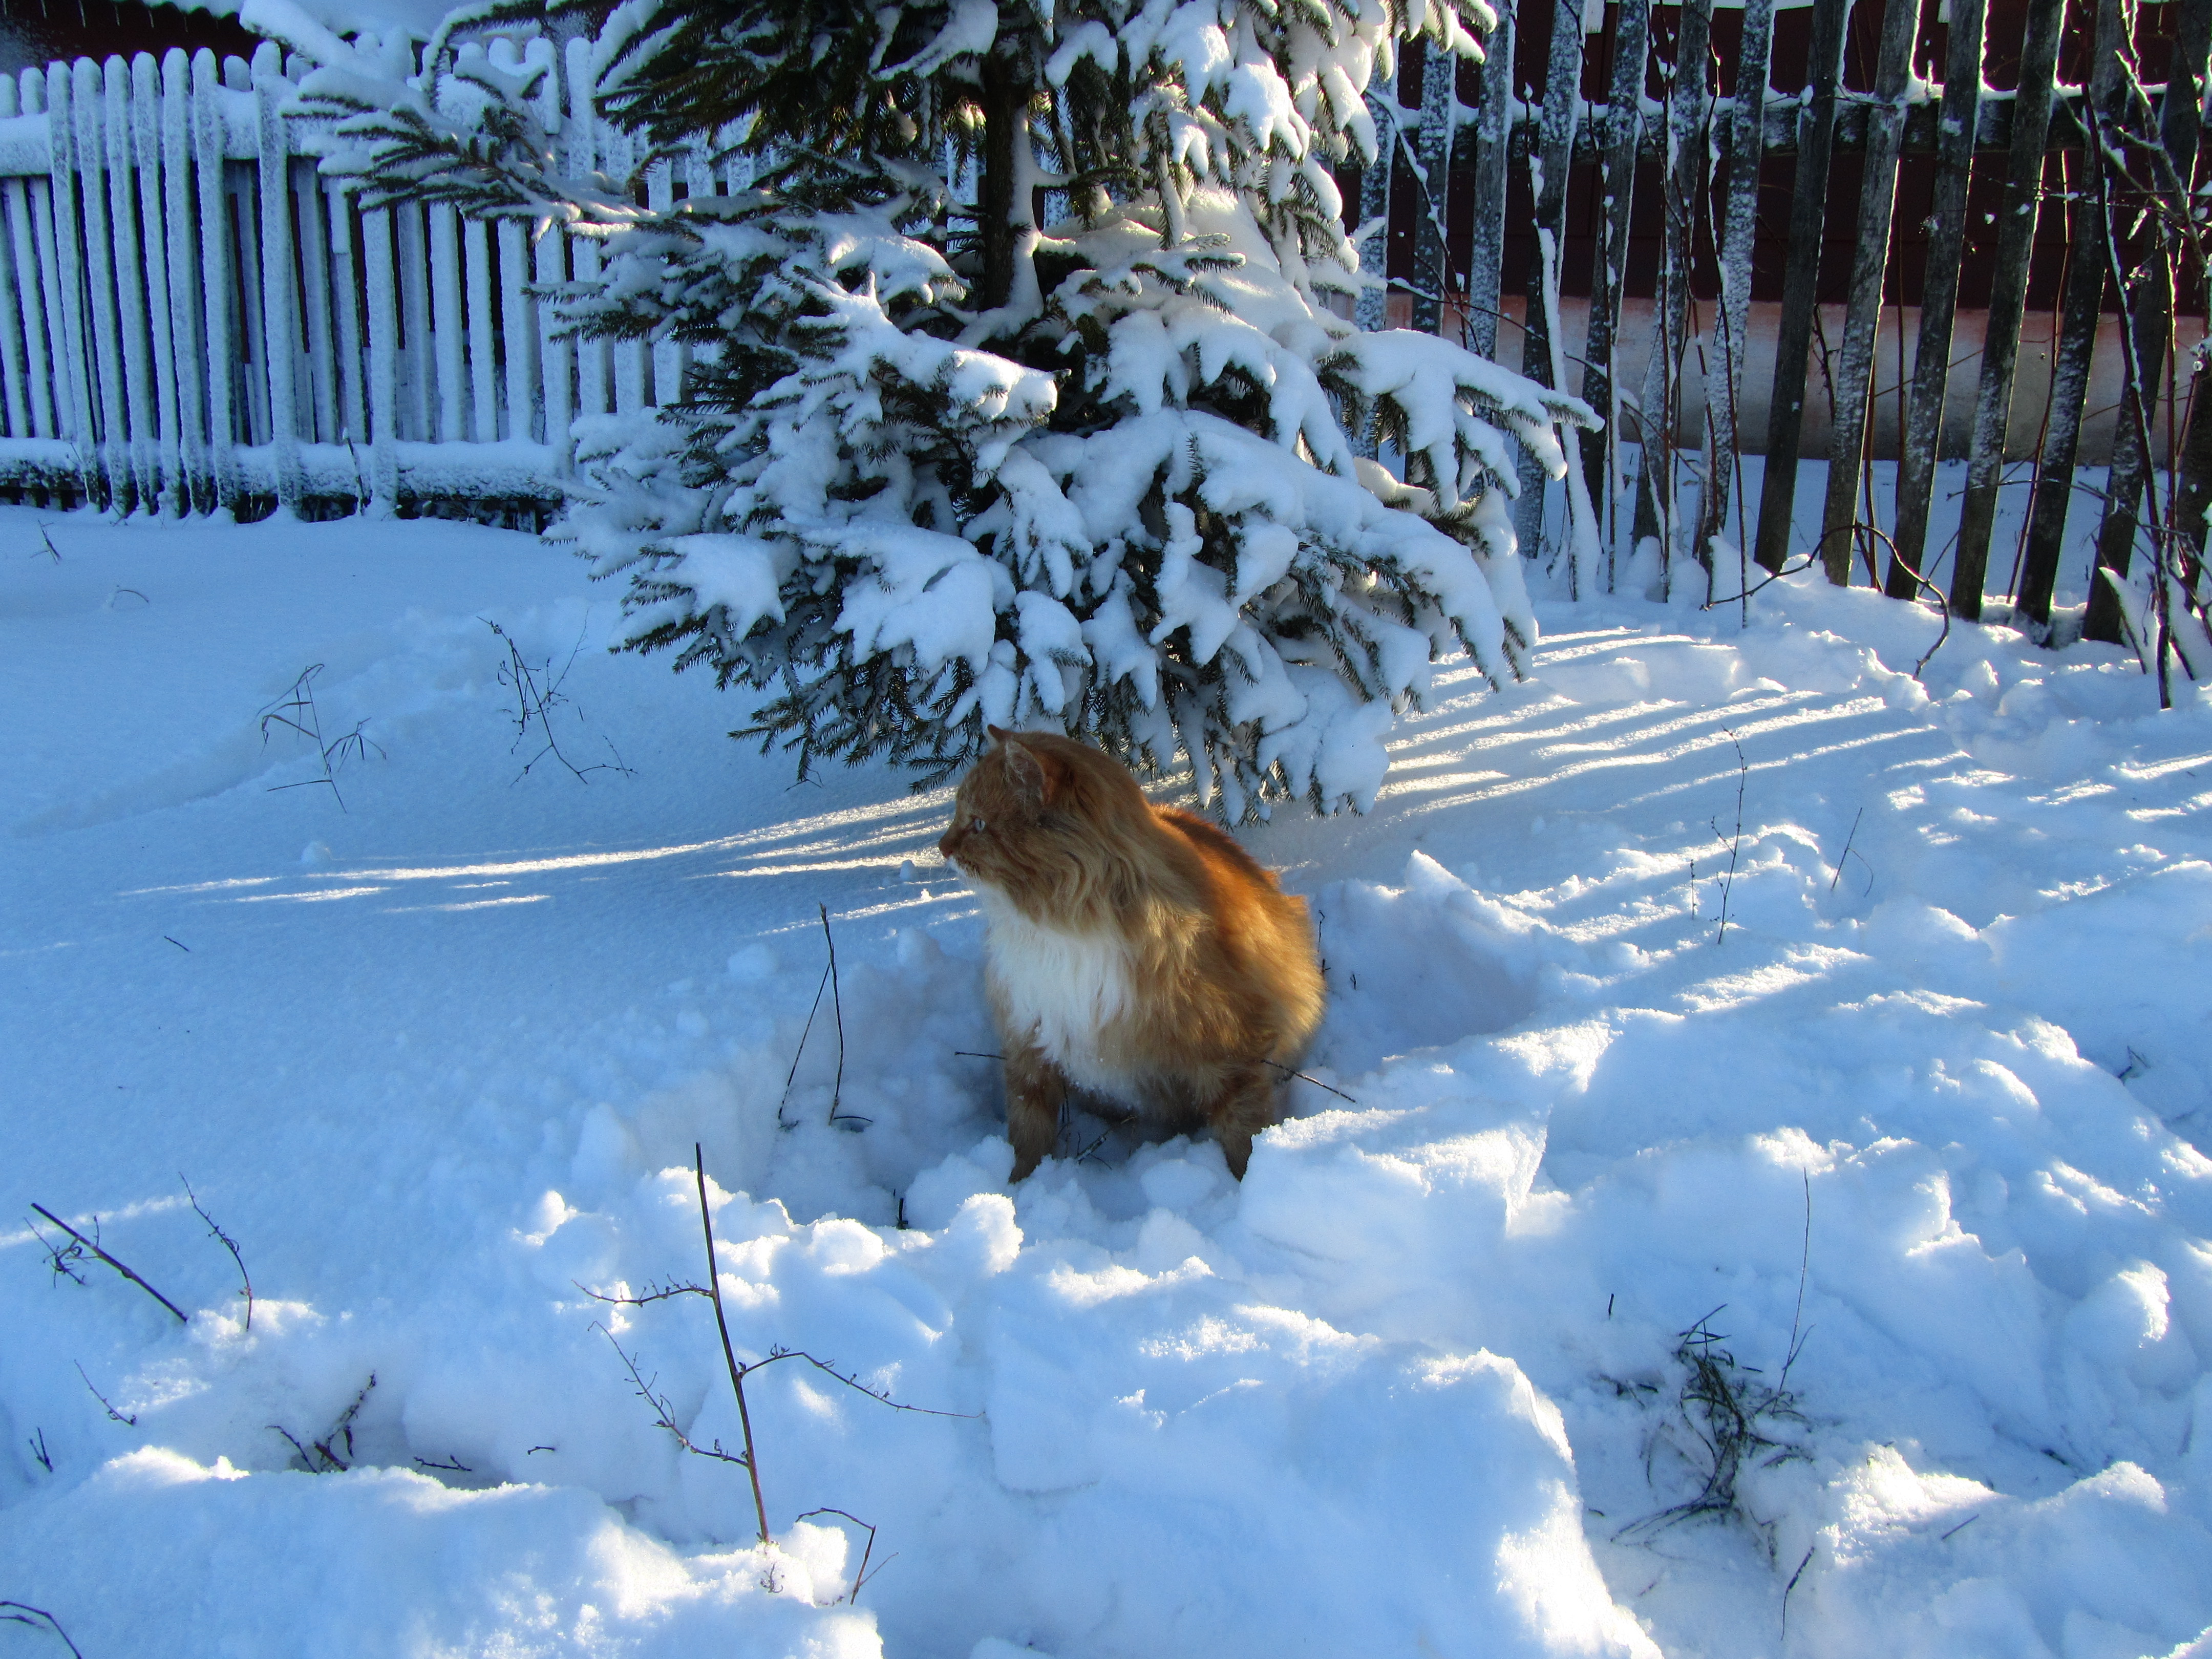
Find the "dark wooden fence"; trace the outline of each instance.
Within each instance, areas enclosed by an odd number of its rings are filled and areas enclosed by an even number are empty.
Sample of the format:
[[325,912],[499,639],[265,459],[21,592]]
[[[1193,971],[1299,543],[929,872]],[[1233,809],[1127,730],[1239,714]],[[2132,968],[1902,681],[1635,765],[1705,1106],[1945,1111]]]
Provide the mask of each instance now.
[[[1394,165],[1346,176],[1347,211],[1392,281],[1367,319],[1437,330],[1590,400],[1609,420],[1584,446],[1583,482],[1547,525],[1541,489],[1524,494],[1524,538],[1583,539],[1603,550],[1601,582],[1639,550],[1662,572],[1693,559],[1725,592],[1758,566],[1816,558],[1835,581],[1869,580],[1903,599],[1936,593],[1969,619],[1990,604],[2050,639],[2068,507],[2097,463],[2095,565],[2123,579],[2146,547],[2193,602],[2212,447],[2212,394],[2195,396],[2206,307],[2203,218],[2191,190],[2206,179],[2203,110],[2212,0],[1820,0],[1809,6],[1616,3],[1523,0],[1508,8],[1486,64],[1442,66],[1412,52],[1370,105],[1398,138]],[[2088,574],[2086,632],[2117,641],[2129,627],[2119,584]],[[2027,481],[2031,501],[2013,545],[1994,548],[2000,484]],[[1966,462],[1955,512],[1936,492],[1939,459]],[[1799,511],[1800,472],[1825,478],[1816,528]],[[1877,501],[1870,463],[1895,463]]]

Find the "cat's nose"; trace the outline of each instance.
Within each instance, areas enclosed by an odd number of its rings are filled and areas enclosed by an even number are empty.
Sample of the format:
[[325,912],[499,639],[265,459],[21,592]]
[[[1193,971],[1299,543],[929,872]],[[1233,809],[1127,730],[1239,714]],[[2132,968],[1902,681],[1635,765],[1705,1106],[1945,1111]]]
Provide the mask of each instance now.
[[953,860],[957,834],[957,828],[948,830],[937,843],[941,855],[950,861]]

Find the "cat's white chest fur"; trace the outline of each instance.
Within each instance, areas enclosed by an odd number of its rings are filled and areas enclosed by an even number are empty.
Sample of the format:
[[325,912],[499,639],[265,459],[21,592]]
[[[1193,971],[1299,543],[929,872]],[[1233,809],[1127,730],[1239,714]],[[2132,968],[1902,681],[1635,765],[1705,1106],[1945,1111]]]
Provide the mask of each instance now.
[[1127,1093],[1129,1080],[1102,1049],[1102,1035],[1131,1009],[1134,997],[1128,949],[1111,933],[1068,932],[1037,923],[1024,915],[1000,895],[981,889],[989,929],[988,971],[1012,1035],[1027,1036],[1076,1083],[1111,1094]]

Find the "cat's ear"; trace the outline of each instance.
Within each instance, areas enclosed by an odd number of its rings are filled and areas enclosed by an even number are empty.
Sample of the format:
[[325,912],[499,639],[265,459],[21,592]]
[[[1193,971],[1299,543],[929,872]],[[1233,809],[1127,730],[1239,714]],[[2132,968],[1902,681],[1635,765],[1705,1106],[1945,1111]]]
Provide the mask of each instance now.
[[1018,735],[991,727],[990,732],[1000,741],[1008,777],[1019,792],[1037,805],[1054,805],[1070,778],[1068,769],[1060,757],[1023,742]]

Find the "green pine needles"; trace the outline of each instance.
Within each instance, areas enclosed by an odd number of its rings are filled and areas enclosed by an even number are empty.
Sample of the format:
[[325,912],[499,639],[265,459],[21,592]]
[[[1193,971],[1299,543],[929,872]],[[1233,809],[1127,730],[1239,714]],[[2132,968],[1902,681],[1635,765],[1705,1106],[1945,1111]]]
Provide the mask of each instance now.
[[[678,343],[689,357],[679,399],[629,418],[580,422],[571,507],[556,532],[628,586],[629,643],[760,693],[744,736],[793,746],[799,765],[884,756],[938,781],[979,753],[986,725],[1050,727],[1097,741],[1148,771],[1189,758],[1200,792],[1231,822],[1295,797],[1322,811],[1372,803],[1394,709],[1419,702],[1438,661],[1463,653],[1494,681],[1516,674],[1534,635],[1508,513],[1519,443],[1559,475],[1563,427],[1595,424],[1588,410],[1439,338],[1349,321],[1364,274],[1346,229],[1335,169],[1387,163],[1364,94],[1410,37],[1468,56],[1493,18],[1481,0],[977,0],[882,5],[760,0],[550,6],[506,0],[453,16],[407,78],[361,42],[308,79],[307,100],[344,117],[332,169],[364,173],[384,197],[426,192],[477,212],[560,223],[598,243],[599,274],[558,295],[566,325],[585,335]],[[750,160],[751,188],[643,210],[630,181],[564,167],[556,114],[577,96],[554,37],[588,36],[598,107],[654,153],[702,143]]]

